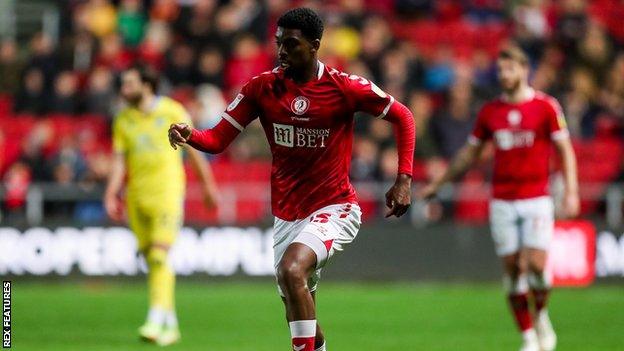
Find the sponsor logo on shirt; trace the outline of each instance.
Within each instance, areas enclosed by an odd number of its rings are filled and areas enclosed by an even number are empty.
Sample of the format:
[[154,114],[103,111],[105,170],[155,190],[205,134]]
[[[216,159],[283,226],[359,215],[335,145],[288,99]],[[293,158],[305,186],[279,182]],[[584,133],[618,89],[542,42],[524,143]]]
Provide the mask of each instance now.
[[277,145],[288,147],[325,148],[327,140],[330,134],[330,128],[313,128],[297,127],[289,125],[275,123],[273,124],[274,130],[274,140]]
[[309,99],[303,96],[297,96],[291,103],[291,111],[297,115],[302,115],[306,113],[309,107],[310,103]]
[[244,97],[244,95],[239,93],[236,97],[228,106],[226,110],[229,112],[236,108],[237,106]]
[[514,131],[507,129],[502,129],[504,130],[499,130],[494,133],[495,142],[498,148],[502,150],[510,150],[516,148],[530,147],[533,146],[535,138],[535,132],[528,130],[524,130]]
[[520,123],[522,119],[522,117],[521,113],[517,110],[512,110],[510,111],[509,112],[507,118],[510,126],[515,127],[519,126]]

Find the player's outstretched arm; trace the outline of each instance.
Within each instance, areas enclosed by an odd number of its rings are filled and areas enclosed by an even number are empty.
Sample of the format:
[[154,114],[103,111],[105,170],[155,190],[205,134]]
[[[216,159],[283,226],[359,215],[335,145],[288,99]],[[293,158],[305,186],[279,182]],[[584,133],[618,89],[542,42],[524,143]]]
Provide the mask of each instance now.
[[171,125],[168,132],[168,137],[171,145],[175,150],[179,146],[186,144],[200,151],[213,154],[221,153],[234,139],[239,134],[239,130],[226,120],[222,119],[214,128],[200,131],[184,123],[177,123]]
[[398,102],[394,102],[390,108],[384,119],[393,124],[394,128],[398,154],[399,158],[398,173],[395,183],[386,194],[386,205],[389,209],[385,217],[387,218],[393,216],[399,217],[406,213],[411,203],[411,188],[413,161],[415,144],[415,126],[412,113],[402,104]]
[[441,186],[448,182],[456,179],[467,171],[468,169],[480,155],[483,149],[483,143],[476,144],[467,142],[460,150],[451,161],[450,165],[444,174],[439,178],[433,180],[418,192],[418,197],[422,199],[428,199],[436,195]]
[[119,194],[122,187],[125,173],[125,158],[123,153],[114,152],[111,170],[107,183],[104,199],[104,203],[107,214],[113,221],[120,221],[123,216],[123,208]]
[[563,204],[564,212],[567,217],[575,217],[579,214],[580,208],[580,203],[578,191],[577,164],[575,155],[571,141],[569,137],[562,138],[554,140],[555,147],[562,162],[562,167],[565,185],[564,186],[565,191],[564,195]]

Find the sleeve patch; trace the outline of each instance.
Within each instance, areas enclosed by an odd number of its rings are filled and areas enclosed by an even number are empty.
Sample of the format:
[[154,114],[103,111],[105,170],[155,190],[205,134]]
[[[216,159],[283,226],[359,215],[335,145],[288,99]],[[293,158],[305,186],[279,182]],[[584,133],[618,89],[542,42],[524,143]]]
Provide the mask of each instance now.
[[228,112],[233,110],[237,107],[240,102],[244,97],[244,95],[240,93],[239,93],[233,101],[228,105],[227,110]]

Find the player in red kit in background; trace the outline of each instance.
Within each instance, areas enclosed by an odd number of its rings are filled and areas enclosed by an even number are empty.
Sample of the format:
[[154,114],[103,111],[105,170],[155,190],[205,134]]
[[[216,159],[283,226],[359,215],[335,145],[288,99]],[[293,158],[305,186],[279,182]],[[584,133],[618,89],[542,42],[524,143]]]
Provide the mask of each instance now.
[[197,149],[211,153],[221,152],[254,118],[259,118],[269,142],[273,158],[271,179],[272,211],[275,216],[274,231],[275,267],[279,290],[284,302],[292,340],[292,349],[298,351],[326,350],[325,340],[316,320],[315,293],[321,270],[332,255],[352,242],[359,230],[361,214],[349,176],[355,112],[362,111],[394,124],[399,158],[399,168],[395,183],[386,194],[386,203],[389,208],[386,217],[404,215],[410,204],[411,180],[415,135],[413,116],[407,108],[366,79],[325,66],[317,57],[324,25],[316,13],[306,8],[296,8],[279,17],[276,38],[280,66],[251,79],[222,114],[222,120],[212,129],[200,131],[183,124],[173,124],[168,132],[172,147],[186,143]]
[[[556,337],[548,316],[546,305],[551,280],[544,273],[548,248],[554,231],[554,208],[552,200],[548,195],[549,161],[550,148],[553,143],[561,159],[565,184],[563,207],[567,216],[574,217],[579,213],[579,204],[576,160],[561,108],[554,98],[532,89],[528,84],[529,68],[527,55],[519,48],[511,46],[501,51],[497,63],[498,76],[503,92],[502,96],[484,105],[478,116],[474,130],[467,143],[458,153],[445,174],[422,189],[418,195],[424,199],[433,196],[444,183],[457,178],[479,157],[486,141],[492,140],[495,148],[492,198],[490,205],[490,225],[497,253],[502,259],[505,273],[505,285],[514,316],[523,336],[521,351],[550,351],[556,348]],[[535,312],[532,319],[528,297],[529,289],[532,294]]]

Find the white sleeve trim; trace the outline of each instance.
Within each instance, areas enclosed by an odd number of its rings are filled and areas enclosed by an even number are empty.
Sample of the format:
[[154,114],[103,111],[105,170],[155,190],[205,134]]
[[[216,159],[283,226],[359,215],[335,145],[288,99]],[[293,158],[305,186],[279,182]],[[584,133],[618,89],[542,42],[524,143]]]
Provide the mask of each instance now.
[[554,140],[561,140],[569,138],[569,131],[566,129],[561,129],[551,133],[551,139]]
[[379,116],[375,117],[379,119],[380,119],[385,117],[393,103],[395,102],[395,100],[393,96],[388,96],[390,97],[390,101]]
[[223,112],[221,116],[222,116],[222,118],[226,120],[230,123],[237,129],[242,132],[244,129],[244,127],[239,123],[230,115],[226,112]]
[[482,142],[483,141],[472,134],[468,136],[467,140],[468,144],[475,146],[477,146],[481,144]]

